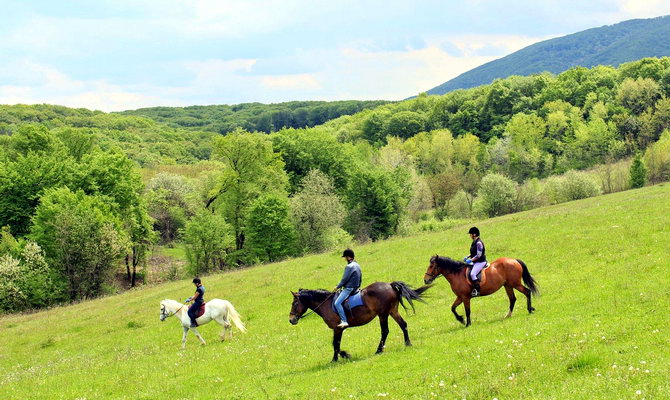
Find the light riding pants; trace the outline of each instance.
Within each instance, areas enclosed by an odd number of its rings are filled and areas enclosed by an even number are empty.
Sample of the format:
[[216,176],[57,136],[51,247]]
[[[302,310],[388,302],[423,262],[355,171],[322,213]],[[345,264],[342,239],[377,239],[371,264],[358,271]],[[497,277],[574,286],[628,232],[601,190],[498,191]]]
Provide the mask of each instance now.
[[477,276],[482,269],[486,266],[486,262],[476,262],[478,263],[474,263],[474,264],[471,271],[471,280],[473,281],[477,280]]
[[343,288],[336,300],[334,304],[342,322],[347,322],[347,321],[344,310],[342,304],[349,296],[354,289],[352,288]]

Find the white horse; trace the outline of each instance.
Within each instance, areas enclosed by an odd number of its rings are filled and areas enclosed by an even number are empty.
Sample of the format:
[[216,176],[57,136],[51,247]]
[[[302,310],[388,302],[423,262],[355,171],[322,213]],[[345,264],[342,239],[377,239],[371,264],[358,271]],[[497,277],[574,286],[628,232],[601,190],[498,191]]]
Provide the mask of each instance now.
[[[246,329],[233,305],[228,300],[215,299],[206,302],[204,314],[196,319],[198,326],[203,325],[213,320],[219,323],[223,328],[221,335],[221,341],[225,340],[225,336],[226,330],[229,330],[231,340],[233,335],[231,320],[240,331],[246,332]],[[180,321],[183,328],[182,348],[185,348],[186,338],[189,328],[195,334],[200,341],[202,345],[206,345],[205,341],[196,328],[190,328],[191,322],[187,312],[188,306],[177,301],[166,299],[161,302],[160,320],[163,321],[167,318],[174,315]]]

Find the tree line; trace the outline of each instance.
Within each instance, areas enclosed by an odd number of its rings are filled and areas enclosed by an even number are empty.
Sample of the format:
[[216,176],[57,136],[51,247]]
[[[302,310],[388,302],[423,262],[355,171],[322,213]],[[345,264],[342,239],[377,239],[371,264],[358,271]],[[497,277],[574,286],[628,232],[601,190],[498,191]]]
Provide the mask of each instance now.
[[[334,119],[312,128],[284,128],[270,134],[238,128],[224,135],[168,127],[147,118],[44,106],[6,106],[0,109],[6,135],[0,135],[0,224],[3,228],[0,256],[0,297],[7,300],[5,308],[36,307],[96,296],[109,291],[113,274],[122,271],[131,282],[154,243],[184,246],[188,260],[187,274],[199,274],[327,250],[359,242],[436,229],[474,217],[488,217],[641,186],[670,179],[670,59],[644,59],[618,67],[576,68],[556,76],[545,74],[499,80],[487,86],[453,92],[443,96],[421,96]],[[144,163],[138,153],[157,158],[158,163]],[[164,156],[171,153],[186,155],[179,159]]]

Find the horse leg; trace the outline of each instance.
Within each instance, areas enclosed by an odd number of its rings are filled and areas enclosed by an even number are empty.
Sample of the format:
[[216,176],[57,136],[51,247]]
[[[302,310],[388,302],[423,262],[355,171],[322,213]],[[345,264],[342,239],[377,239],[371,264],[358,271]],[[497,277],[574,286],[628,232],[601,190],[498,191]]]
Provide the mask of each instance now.
[[223,317],[218,317],[217,319],[216,317],[216,322],[220,325],[221,325],[223,329],[221,334],[220,335],[221,341],[225,341],[226,331],[227,327],[228,329],[229,323],[228,325]]
[[340,346],[343,330],[339,328],[335,328],[337,329],[334,329],[333,342],[334,355],[332,361],[333,362],[337,362],[340,351]]
[[384,348],[387,337],[389,331],[388,326],[388,315],[379,315],[380,326],[381,330],[381,338],[380,342],[376,351],[376,355],[382,353]]
[[456,318],[460,323],[465,324],[465,322],[462,316],[457,313],[456,308],[464,301],[459,297],[457,297],[452,305],[451,310],[453,314],[454,314]]
[[397,309],[397,308],[390,313],[393,318],[398,324],[402,330],[403,332],[406,347],[407,346],[412,346],[409,336],[407,328],[407,324],[401,316]]
[[470,297],[466,297],[463,301],[464,306],[466,315],[466,327],[470,326],[471,325],[470,308]]
[[182,345],[182,349],[184,349],[185,348],[186,338],[189,328],[187,327],[183,327]]
[[509,311],[505,318],[507,318],[511,317],[513,310],[515,305],[516,299],[513,288],[510,286],[505,286],[505,289],[509,299],[510,304],[509,309]]
[[527,288],[521,284],[518,284],[515,288],[526,296],[527,300],[527,309],[529,313],[532,313],[536,310],[532,307],[531,300],[531,291]]
[[200,334],[196,328],[189,328],[192,329],[197,338],[199,339],[202,345],[204,345],[206,344],[204,339]]

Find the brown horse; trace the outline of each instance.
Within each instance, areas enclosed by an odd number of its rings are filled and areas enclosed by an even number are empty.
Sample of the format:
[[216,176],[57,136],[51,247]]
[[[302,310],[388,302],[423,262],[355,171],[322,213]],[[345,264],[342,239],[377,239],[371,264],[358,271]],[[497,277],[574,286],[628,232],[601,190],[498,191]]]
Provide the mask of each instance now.
[[[350,327],[365,325],[379,315],[381,331],[381,338],[376,353],[382,353],[388,333],[388,318],[389,314],[398,324],[404,333],[405,346],[411,346],[406,323],[401,316],[398,310],[399,303],[406,309],[403,298],[409,302],[410,306],[414,309],[413,300],[423,301],[421,295],[432,285],[426,285],[414,290],[403,282],[396,281],[391,283],[376,282],[361,290],[363,305],[353,308],[351,317],[347,318]],[[314,290],[300,289],[298,293],[291,292],[294,297],[289,317],[290,324],[296,325],[305,314],[308,309],[322,317],[327,326],[334,331],[333,341],[334,355],[332,361],[338,361],[338,355],[349,359],[349,354],[344,351],[340,351],[340,343],[344,328],[338,328],[341,319],[333,309],[332,305],[335,293],[324,290]]]
[[[504,286],[510,301],[509,311],[506,318],[511,316],[516,300],[514,289],[518,290],[526,296],[528,313],[535,311],[531,304],[531,294],[537,295],[539,294],[536,282],[529,272],[523,261],[511,258],[500,258],[491,263],[489,267],[483,270],[480,282],[481,296],[490,295]],[[452,305],[451,309],[457,320],[467,326],[471,326],[470,311],[470,303],[472,286],[465,263],[436,255],[430,258],[430,264],[424,276],[424,281],[427,285],[440,275],[444,276],[450,284],[452,291],[458,296]],[[464,305],[467,322],[455,310],[462,302]]]

